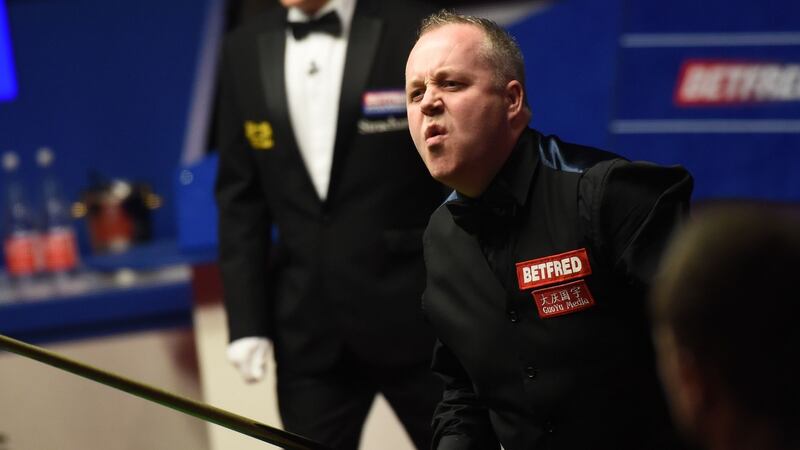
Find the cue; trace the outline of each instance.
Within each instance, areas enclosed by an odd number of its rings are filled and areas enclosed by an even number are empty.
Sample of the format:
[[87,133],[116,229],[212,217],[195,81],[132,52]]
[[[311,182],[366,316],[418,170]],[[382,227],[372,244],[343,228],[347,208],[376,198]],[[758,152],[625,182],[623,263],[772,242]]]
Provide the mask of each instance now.
[[207,404],[184,398],[172,393],[78,362],[36,346],[19,341],[0,334],[0,348],[63,370],[151,401],[184,413],[227,428],[277,446],[281,446],[289,450],[331,450],[329,447],[295,434],[260,423],[256,421]]

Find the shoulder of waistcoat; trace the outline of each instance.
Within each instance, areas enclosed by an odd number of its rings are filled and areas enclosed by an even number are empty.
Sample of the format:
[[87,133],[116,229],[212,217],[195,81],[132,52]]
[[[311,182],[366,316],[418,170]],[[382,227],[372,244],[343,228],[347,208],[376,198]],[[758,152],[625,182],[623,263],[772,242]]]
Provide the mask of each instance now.
[[587,146],[564,142],[554,135],[549,135],[545,136],[540,134],[538,141],[538,152],[542,164],[551,169],[567,172],[576,173],[582,173],[594,166],[602,162],[617,159],[625,159],[620,156],[611,152]]

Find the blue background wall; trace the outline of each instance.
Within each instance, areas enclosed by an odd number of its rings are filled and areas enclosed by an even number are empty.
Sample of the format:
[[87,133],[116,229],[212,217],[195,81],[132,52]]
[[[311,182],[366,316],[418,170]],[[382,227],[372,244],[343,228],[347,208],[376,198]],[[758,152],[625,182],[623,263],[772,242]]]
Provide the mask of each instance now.
[[0,103],[0,151],[15,150],[20,153],[26,178],[35,182],[34,155],[40,145],[52,146],[56,155],[56,169],[71,199],[77,199],[79,192],[89,186],[88,173],[93,170],[108,177],[117,177],[150,183],[165,200],[164,205],[154,216],[155,236],[174,236],[176,232],[174,213],[173,181],[181,154],[207,3],[203,0],[140,0],[127,2],[95,0],[6,0],[19,90],[15,100]]
[[[530,98],[534,113],[532,125],[544,132],[558,134],[567,140],[611,149],[631,158],[686,165],[696,178],[695,198],[737,197],[800,201],[800,98],[777,102],[758,102],[708,106],[678,106],[673,99],[682,64],[689,59],[730,60],[787,65],[800,64],[800,2],[789,0],[758,2],[750,0],[676,0],[668,2],[649,0],[564,0],[510,27],[510,31],[517,37],[525,54]],[[755,39],[734,46],[733,40],[743,37],[742,32]],[[697,41],[717,36],[717,42],[704,45]],[[689,38],[685,43],[667,44],[677,37]],[[657,38],[655,43],[641,44],[642,38]]]
[[610,143],[607,126],[611,118],[617,54],[617,38],[620,27],[621,11],[619,0],[592,1],[588,0],[566,0],[555,4],[509,27],[509,31],[516,37],[525,57],[528,97],[533,113],[532,126],[546,133],[558,134],[566,140],[605,148]]

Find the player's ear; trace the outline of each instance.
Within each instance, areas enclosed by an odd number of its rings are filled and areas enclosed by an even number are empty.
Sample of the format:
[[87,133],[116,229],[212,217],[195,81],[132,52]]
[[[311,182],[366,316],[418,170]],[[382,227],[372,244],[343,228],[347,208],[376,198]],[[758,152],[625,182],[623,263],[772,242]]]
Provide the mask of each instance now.
[[517,80],[510,80],[505,87],[505,96],[507,103],[507,110],[509,118],[511,119],[523,113],[525,104],[524,99],[524,90],[521,83]]

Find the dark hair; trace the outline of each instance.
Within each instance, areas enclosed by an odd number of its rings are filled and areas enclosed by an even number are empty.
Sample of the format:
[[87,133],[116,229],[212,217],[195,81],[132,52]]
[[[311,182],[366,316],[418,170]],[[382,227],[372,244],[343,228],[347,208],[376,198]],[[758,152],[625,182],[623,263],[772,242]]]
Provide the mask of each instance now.
[[666,253],[652,293],[651,309],[655,328],[672,332],[679,348],[693,356],[704,373],[714,374],[738,404],[751,413],[767,419],[784,431],[794,431],[800,424],[797,402],[800,397],[800,373],[795,362],[800,346],[800,291],[797,286],[800,264],[800,214],[786,206],[746,203],[712,207],[694,218],[673,242]]
[[[503,85],[512,80],[516,80],[520,82],[525,92],[525,72],[523,55],[515,39],[504,29],[492,20],[474,16],[459,14],[449,10],[442,10],[423,19],[417,35],[417,40],[426,33],[442,26],[452,24],[466,24],[475,26],[482,30],[487,38],[484,45],[484,56],[495,70],[495,78],[499,85]],[[524,101],[527,108],[527,93],[525,93]]]

